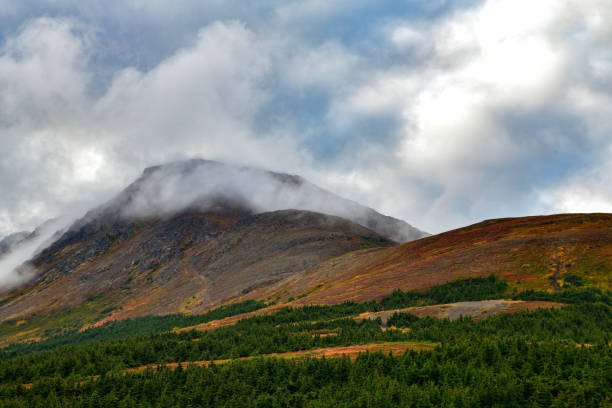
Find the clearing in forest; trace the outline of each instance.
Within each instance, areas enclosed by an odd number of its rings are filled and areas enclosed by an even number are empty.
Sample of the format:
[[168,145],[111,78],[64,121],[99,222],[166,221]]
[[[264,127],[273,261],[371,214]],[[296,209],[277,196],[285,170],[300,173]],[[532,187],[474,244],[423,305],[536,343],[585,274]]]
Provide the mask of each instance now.
[[381,352],[387,354],[391,353],[395,356],[400,356],[408,350],[423,351],[428,350],[432,350],[440,344],[433,342],[412,341],[408,342],[387,342],[345,346],[331,347],[280,353],[265,354],[260,356],[244,357],[237,359],[194,361],[146,365],[123,370],[124,373],[145,371],[148,368],[156,370],[162,367],[176,369],[180,363],[182,368],[186,368],[191,365],[200,366],[207,366],[212,363],[216,364],[225,363],[237,360],[243,360],[263,357],[268,358],[331,358],[347,356],[353,360],[356,359],[359,354],[367,352]]
[[439,318],[447,318],[451,320],[456,320],[462,316],[467,317],[471,317],[477,320],[500,313],[511,313],[523,311],[530,311],[542,308],[553,308],[557,309],[565,305],[564,304],[555,302],[543,301],[535,301],[503,300],[491,300],[460,302],[455,303],[405,308],[393,310],[363,313],[354,318],[357,320],[381,318],[384,328],[387,321],[394,313],[410,313],[420,317],[429,316]]
[[[355,360],[359,354],[369,352],[381,352],[387,354],[391,353],[395,356],[399,356],[403,354],[408,350],[423,351],[433,350],[439,343],[419,341],[421,342],[412,341],[408,342],[387,342],[345,346],[321,348],[316,349],[267,354],[259,356],[243,357],[236,359],[213,360],[177,362],[158,364],[152,364],[135,367],[122,370],[123,374],[147,371],[147,369],[157,370],[163,367],[173,370],[180,365],[184,370],[190,366],[208,366],[213,363],[216,364],[221,364],[239,360],[244,360],[258,358],[285,358],[289,359],[306,358],[335,358],[347,356],[352,360]],[[82,385],[89,381],[96,381],[101,375],[95,375],[86,380],[78,382]],[[31,389],[32,383],[23,384],[24,389]]]

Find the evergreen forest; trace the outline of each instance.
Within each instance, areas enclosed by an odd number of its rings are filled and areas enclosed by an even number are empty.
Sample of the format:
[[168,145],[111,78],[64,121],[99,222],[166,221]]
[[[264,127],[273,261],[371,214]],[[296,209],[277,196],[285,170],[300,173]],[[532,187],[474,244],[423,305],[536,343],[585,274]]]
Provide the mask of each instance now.
[[[506,283],[494,277],[456,281],[434,287],[424,292],[396,292],[377,302],[283,308],[273,313],[245,318],[233,325],[209,331],[175,329],[270,306],[264,303],[250,301],[221,308],[199,316],[157,316],[112,323],[80,332],[69,332],[37,342],[11,345],[0,351],[0,407],[404,407],[584,407],[612,406],[612,295],[601,290],[576,288],[555,294],[532,292],[516,294],[517,298],[557,301],[566,304],[563,308],[503,313],[477,320],[465,316],[455,320],[418,316],[400,311],[390,317],[383,331],[380,319],[355,319],[362,313],[419,305],[496,298],[506,289]],[[296,357],[268,356],[274,354],[371,343],[407,345],[406,351],[400,355],[382,352],[368,352],[353,356],[318,358],[305,354]]]

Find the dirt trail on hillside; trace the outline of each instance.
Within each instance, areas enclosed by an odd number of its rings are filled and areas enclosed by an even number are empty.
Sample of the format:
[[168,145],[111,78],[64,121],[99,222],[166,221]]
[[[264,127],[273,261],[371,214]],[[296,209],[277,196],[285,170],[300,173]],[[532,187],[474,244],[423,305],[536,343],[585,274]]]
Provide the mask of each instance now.
[[[266,354],[258,356],[243,357],[236,359],[210,360],[196,361],[177,362],[158,364],[152,364],[129,368],[121,371],[122,374],[142,372],[148,369],[157,370],[163,367],[175,370],[180,365],[183,370],[193,365],[199,367],[208,366],[211,364],[221,364],[234,361],[258,358],[284,358],[288,359],[303,358],[335,358],[347,356],[352,360],[355,360],[359,354],[367,352],[376,352],[391,353],[395,356],[399,356],[403,354],[408,350],[423,351],[432,350],[440,344],[429,342],[396,342],[376,343],[334,347],[320,348],[316,349]],[[101,377],[99,374],[91,377],[87,380],[81,381],[77,384],[82,385],[89,381],[94,381]],[[33,383],[23,384],[24,389],[30,389]]]
[[376,352],[391,353],[396,356],[402,355],[408,350],[414,350],[418,351],[429,350],[433,350],[437,345],[437,343],[425,342],[390,342],[388,343],[379,343],[356,345],[321,348],[316,349],[266,354],[259,356],[242,357],[237,359],[211,360],[200,361],[176,362],[171,363],[146,365],[127,369],[122,371],[124,373],[145,371],[148,367],[156,370],[162,367],[169,368],[173,370],[177,368],[180,364],[182,368],[186,368],[191,365],[202,366],[207,366],[212,363],[219,364],[239,360],[251,359],[260,357],[269,358],[273,357],[280,358],[300,358],[304,357],[317,358],[331,358],[347,356],[353,360],[356,359],[359,354],[367,352]]

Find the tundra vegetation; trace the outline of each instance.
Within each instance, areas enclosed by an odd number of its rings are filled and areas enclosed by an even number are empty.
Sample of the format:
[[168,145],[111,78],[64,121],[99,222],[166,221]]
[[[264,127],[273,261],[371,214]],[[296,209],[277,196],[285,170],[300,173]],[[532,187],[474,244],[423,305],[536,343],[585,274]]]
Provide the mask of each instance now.
[[[0,407],[184,407],[193,406],[238,407],[327,407],[444,406],[451,407],[492,406],[610,406],[612,402],[612,293],[597,289],[574,287],[555,293],[530,291],[514,294],[516,298],[559,301],[567,305],[562,308],[497,314],[477,321],[467,317],[451,320],[397,313],[387,320],[388,329],[382,331],[380,320],[354,320],[360,313],[439,303],[499,298],[506,288],[506,282],[493,277],[457,281],[433,287],[423,292],[395,292],[377,302],[313,305],[297,308],[285,307],[273,313],[245,318],[230,326],[208,331],[172,329],[258,309],[267,305],[251,301],[211,311],[207,317],[183,316],[159,316],[112,323],[80,332],[70,332],[38,342],[11,345],[0,351]],[[395,355],[381,351],[337,358],[315,358],[308,355],[282,358],[266,356],[271,354],[370,343],[424,345]],[[187,362],[183,366],[164,363]],[[129,370],[147,365],[151,368]]]

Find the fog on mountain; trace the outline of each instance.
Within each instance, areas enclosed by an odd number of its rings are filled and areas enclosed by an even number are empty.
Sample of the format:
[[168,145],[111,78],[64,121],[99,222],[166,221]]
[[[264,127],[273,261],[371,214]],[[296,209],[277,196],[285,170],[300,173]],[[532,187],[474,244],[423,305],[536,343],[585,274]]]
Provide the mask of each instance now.
[[[312,211],[345,218],[370,229],[395,242],[411,241],[428,235],[401,220],[386,216],[352,201],[345,199],[318,187],[299,176],[273,172],[252,168],[235,166],[209,160],[194,159],[146,168],[141,177],[110,201],[92,210],[69,227],[69,231],[75,231],[90,223],[103,224],[119,219],[129,220],[138,219],[167,218],[183,212],[205,212],[240,211],[254,214],[289,209]],[[31,269],[25,266],[27,261],[50,245],[62,235],[56,232],[67,225],[65,219],[46,224],[13,247],[7,247],[7,251],[0,259],[0,287],[14,287],[32,277]]]

